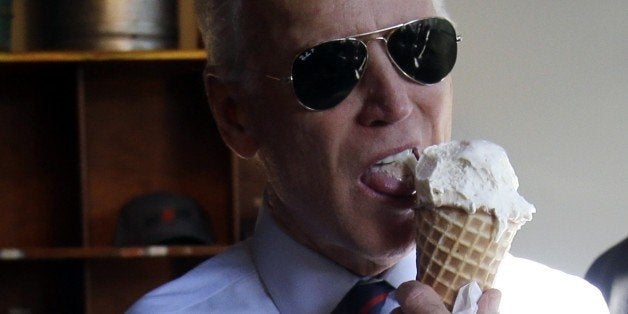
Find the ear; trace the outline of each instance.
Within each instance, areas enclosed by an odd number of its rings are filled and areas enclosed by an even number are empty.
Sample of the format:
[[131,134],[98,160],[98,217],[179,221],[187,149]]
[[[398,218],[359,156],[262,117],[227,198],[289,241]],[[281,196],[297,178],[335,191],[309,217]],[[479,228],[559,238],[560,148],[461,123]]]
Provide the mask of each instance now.
[[255,137],[246,115],[248,114],[246,106],[232,97],[234,91],[225,82],[215,75],[211,74],[206,70],[205,75],[205,83],[206,91],[210,107],[220,133],[223,140],[232,151],[241,157],[246,158],[251,158],[255,156],[259,147],[258,143]]

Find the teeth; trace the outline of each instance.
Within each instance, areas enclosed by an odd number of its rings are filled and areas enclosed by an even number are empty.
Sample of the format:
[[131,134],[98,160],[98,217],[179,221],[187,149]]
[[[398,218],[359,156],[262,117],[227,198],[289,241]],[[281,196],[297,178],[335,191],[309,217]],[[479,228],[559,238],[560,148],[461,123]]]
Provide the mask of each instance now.
[[406,150],[391,156],[389,156],[383,159],[376,163],[377,166],[388,164],[399,161],[404,161],[411,157],[411,158],[415,158],[414,154],[412,153],[412,149],[407,149],[409,150]]

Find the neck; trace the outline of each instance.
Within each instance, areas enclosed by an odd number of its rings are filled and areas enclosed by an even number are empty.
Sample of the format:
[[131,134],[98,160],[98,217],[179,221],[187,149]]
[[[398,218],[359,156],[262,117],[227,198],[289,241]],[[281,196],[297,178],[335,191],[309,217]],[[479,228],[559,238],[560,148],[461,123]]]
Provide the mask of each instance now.
[[355,274],[362,277],[367,276],[378,276],[399,261],[405,254],[396,254],[395,256],[374,258],[332,243],[326,242],[321,238],[308,234],[303,227],[298,224],[298,220],[294,218],[291,211],[287,209],[281,201],[271,191],[267,191],[267,206],[271,215],[280,228],[293,239],[303,245],[326,257]]

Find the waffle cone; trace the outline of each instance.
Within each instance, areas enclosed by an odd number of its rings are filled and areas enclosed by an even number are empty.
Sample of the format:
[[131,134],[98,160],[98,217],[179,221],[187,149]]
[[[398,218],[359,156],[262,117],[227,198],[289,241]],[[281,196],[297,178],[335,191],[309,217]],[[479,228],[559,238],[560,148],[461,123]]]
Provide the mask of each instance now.
[[417,279],[421,282],[430,286],[440,295],[448,309],[451,310],[459,289],[466,284],[475,280],[483,290],[491,288],[500,263],[504,255],[509,249],[514,236],[520,225],[512,222],[497,242],[492,240],[497,223],[496,219],[488,213],[480,212],[473,214],[469,214],[462,210],[454,208],[439,208],[435,209],[423,209],[417,210],[416,218],[417,236],[417,262],[418,274]]

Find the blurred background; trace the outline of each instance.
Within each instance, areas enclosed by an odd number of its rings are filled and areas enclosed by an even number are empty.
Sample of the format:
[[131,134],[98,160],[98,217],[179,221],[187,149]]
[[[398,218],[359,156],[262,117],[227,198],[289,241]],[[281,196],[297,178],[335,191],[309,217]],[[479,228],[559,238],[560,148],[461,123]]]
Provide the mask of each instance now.
[[598,255],[628,235],[628,167],[626,158],[628,151],[628,0],[518,1],[487,0],[483,1],[447,1],[447,7],[463,38],[460,48],[458,62],[454,71],[454,139],[484,138],[505,146],[520,181],[520,193],[538,208],[533,221],[523,226],[512,247],[513,254],[535,260],[581,277]]

